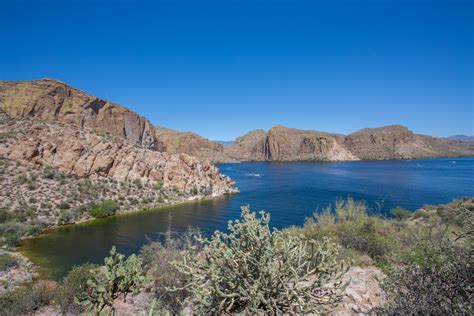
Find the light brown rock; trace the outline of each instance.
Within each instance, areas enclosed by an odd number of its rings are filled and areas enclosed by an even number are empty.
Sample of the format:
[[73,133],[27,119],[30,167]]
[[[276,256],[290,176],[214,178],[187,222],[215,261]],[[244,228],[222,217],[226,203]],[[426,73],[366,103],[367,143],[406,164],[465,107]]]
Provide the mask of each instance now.
[[51,79],[43,79],[31,81],[0,81],[0,106],[11,118],[32,118],[49,122],[61,123],[79,128],[88,128],[100,132],[122,137],[134,144],[161,151],[164,147],[156,138],[153,126],[147,119],[124,107],[101,99],[88,94],[59,81]]

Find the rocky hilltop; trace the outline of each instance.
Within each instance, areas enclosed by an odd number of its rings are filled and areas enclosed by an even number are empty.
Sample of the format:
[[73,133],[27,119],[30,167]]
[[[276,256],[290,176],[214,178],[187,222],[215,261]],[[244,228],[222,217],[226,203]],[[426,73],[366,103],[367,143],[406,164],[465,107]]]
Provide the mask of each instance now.
[[347,136],[316,131],[295,129],[278,125],[266,132],[262,130],[256,130],[236,139],[235,143],[231,147],[224,148],[224,152],[227,156],[237,160],[246,161],[339,161],[361,160],[406,159],[474,155],[474,150],[472,144],[460,141],[415,134],[405,127],[397,125],[375,128],[363,129]]
[[474,151],[466,146],[457,141],[415,134],[404,126],[396,125],[379,128],[369,128],[363,129],[347,136],[344,141],[347,148],[356,156],[361,159],[403,159],[424,158],[454,156],[473,155]]
[[163,145],[166,152],[173,154],[185,153],[196,157],[203,160],[214,161],[228,161],[229,159],[224,153],[224,146],[215,142],[209,140],[194,133],[177,131],[157,126],[155,128],[155,132],[158,139]]
[[58,123],[81,129],[88,129],[100,134],[121,138],[133,144],[156,151],[174,154],[188,154],[202,160],[217,162],[250,161],[330,161],[396,159],[408,159],[470,155],[474,155],[474,143],[415,134],[405,127],[397,125],[375,128],[366,128],[349,135],[343,135],[310,130],[302,130],[278,125],[266,132],[262,130],[254,130],[238,138],[229,146],[224,146],[193,133],[176,131],[161,127],[155,127],[146,119],[122,106],[100,99],[55,80],[49,79],[32,81],[0,81],[0,108],[13,118],[30,118],[52,123]]
[[[97,184],[108,184],[106,191],[115,192],[112,196],[106,194],[97,198],[115,198],[123,200],[147,197],[147,207],[151,207],[199,198],[212,197],[237,192],[231,179],[222,175],[216,167],[208,162],[201,162],[197,158],[184,154],[170,154],[148,149],[133,145],[121,137],[97,134],[92,130],[28,119],[12,119],[5,113],[0,111],[0,150],[2,177],[0,182],[2,195],[0,206],[12,211],[21,211],[23,201],[34,201],[36,211],[42,202],[47,203],[50,207],[45,207],[45,211],[54,213],[50,222],[61,217],[60,208],[65,199],[74,204],[83,199],[89,199],[88,195],[78,198],[76,189],[69,189],[70,184],[85,178]],[[39,175],[48,168],[62,175],[64,182],[59,188],[57,182],[47,180],[38,181]],[[143,206],[138,203],[124,203],[124,210],[130,211]],[[110,183],[114,188],[110,190]]]
[[31,81],[0,81],[0,106],[11,118],[32,118],[50,122],[61,123],[79,128],[90,128],[97,132],[123,137],[133,144],[137,144],[147,148],[162,151],[164,146],[156,139],[154,128],[150,122],[136,113],[126,108],[90,95],[59,81],[51,79],[43,79]]

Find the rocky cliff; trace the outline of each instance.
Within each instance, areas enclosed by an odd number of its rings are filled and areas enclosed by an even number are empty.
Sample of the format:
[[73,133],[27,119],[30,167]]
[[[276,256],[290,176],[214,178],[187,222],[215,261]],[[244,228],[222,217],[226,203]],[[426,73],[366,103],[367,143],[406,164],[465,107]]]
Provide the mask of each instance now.
[[254,130],[240,137],[238,137],[232,145],[224,149],[225,154],[232,159],[240,161],[260,161],[265,159],[264,150],[265,152],[265,143],[267,135],[266,131],[260,130]]
[[265,141],[264,152],[264,156],[266,160],[277,161],[307,161],[311,160],[326,161],[354,160],[358,159],[354,155],[343,146],[342,141],[344,137],[340,135],[313,131],[308,131],[283,127],[285,126],[276,126],[269,130]]
[[164,146],[156,139],[154,128],[150,122],[136,113],[124,107],[98,98],[76,89],[56,80],[50,79],[42,79],[33,81],[0,81],[0,108],[13,118],[32,118],[49,122],[61,123],[79,128],[90,128],[97,132],[123,137],[133,144],[137,144],[147,148],[162,151]]

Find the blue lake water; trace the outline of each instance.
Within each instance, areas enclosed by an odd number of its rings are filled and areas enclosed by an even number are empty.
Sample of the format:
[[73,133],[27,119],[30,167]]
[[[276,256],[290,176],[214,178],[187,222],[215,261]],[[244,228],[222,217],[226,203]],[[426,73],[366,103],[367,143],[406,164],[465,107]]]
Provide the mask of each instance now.
[[255,162],[219,165],[220,172],[233,178],[241,192],[240,194],[206,201],[194,202],[147,212],[143,212],[95,221],[88,223],[60,228],[37,238],[26,240],[20,249],[42,268],[45,273],[54,278],[62,277],[74,264],[86,262],[101,263],[113,244],[119,251],[129,254],[138,251],[147,241],[156,239],[169,228],[175,231],[183,231],[190,227],[196,227],[207,233],[211,233],[217,229],[225,229],[229,220],[238,218],[241,205],[250,205],[252,210],[265,210],[271,212],[271,224],[275,227],[281,228],[293,225],[302,225],[305,219],[314,212],[334,203],[336,199],[349,197],[366,202],[371,212],[388,215],[391,208],[399,206],[414,210],[425,204],[439,204],[464,196],[474,196],[474,158],[452,158],[448,159],[389,161],[324,162],[269,163],[265,162]]

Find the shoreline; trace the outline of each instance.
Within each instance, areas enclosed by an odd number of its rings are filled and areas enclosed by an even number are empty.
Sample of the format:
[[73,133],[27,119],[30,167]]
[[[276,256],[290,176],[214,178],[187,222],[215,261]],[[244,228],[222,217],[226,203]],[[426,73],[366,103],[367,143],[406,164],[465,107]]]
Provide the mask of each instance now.
[[[241,192],[237,190],[236,192],[209,197],[197,198],[195,199],[179,201],[174,203],[169,203],[149,208],[142,208],[134,210],[130,210],[116,213],[114,215],[102,218],[98,218],[90,217],[79,220],[73,223],[69,223],[60,225],[56,225],[48,226],[37,235],[33,235],[22,237],[20,241],[31,239],[39,238],[50,233],[51,232],[59,229],[81,225],[85,224],[89,224],[95,221],[107,220],[119,217],[129,216],[141,213],[160,211],[165,208],[169,208],[185,204],[209,201],[216,199],[223,198],[238,194]],[[15,248],[16,249],[21,248],[21,245]]]
[[[37,279],[43,279],[54,280],[47,272],[41,270],[48,270],[40,264],[35,262],[34,256],[30,256],[28,252],[23,247],[23,241],[28,240],[45,238],[44,237],[59,230],[84,225],[90,225],[96,222],[105,221],[120,217],[133,216],[137,214],[151,212],[160,212],[167,208],[177,207],[186,204],[197,203],[226,198],[240,193],[237,188],[234,193],[223,194],[215,196],[196,198],[189,200],[184,200],[172,203],[169,203],[151,208],[142,208],[120,212],[112,216],[101,218],[85,218],[72,223],[60,225],[54,225],[46,228],[37,235],[26,236],[21,238],[20,245],[9,251],[11,253],[24,259],[24,261],[29,262],[31,277],[33,281]],[[15,286],[20,286],[23,284],[19,284]]]

